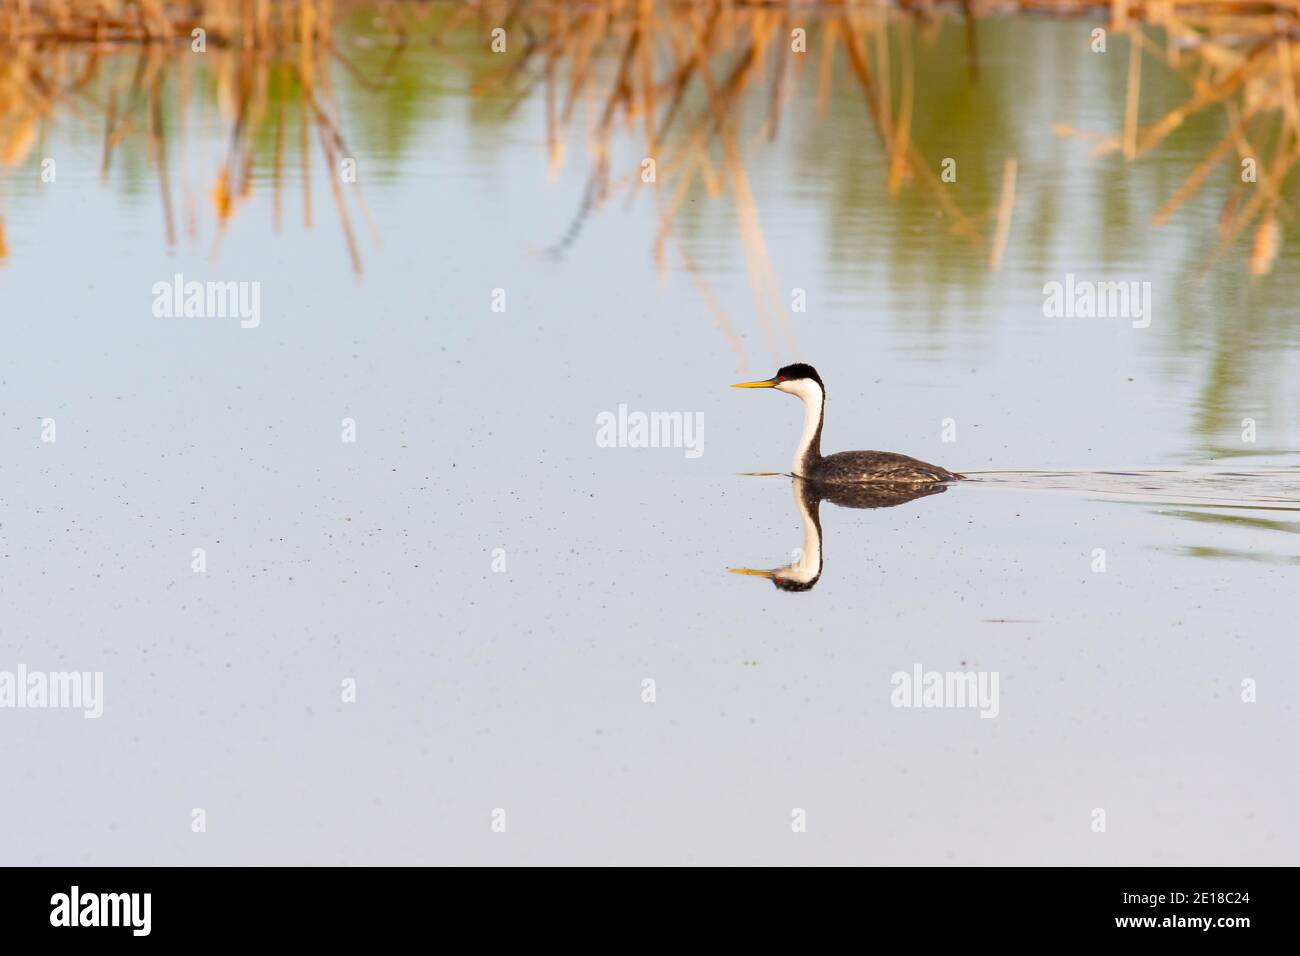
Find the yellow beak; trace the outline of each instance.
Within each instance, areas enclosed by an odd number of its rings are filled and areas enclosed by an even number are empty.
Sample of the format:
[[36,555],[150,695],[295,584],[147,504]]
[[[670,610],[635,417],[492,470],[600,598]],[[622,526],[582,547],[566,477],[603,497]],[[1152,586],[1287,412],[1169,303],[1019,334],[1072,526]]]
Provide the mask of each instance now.
[[729,568],[728,571],[734,574],[753,576],[771,577],[774,572],[767,570],[744,568]]
[[740,388],[770,388],[774,387],[778,384],[776,378],[767,380],[738,383],[733,384],[731,387]]

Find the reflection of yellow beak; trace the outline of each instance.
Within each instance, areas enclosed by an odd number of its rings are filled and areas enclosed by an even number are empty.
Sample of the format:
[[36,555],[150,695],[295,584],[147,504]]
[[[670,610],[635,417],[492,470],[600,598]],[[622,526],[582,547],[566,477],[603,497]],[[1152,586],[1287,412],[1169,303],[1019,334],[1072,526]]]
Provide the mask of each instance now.
[[777,385],[777,379],[737,383],[730,387],[743,388],[771,388]]
[[747,568],[728,568],[729,573],[752,576],[761,576],[770,578],[774,573],[773,571]]

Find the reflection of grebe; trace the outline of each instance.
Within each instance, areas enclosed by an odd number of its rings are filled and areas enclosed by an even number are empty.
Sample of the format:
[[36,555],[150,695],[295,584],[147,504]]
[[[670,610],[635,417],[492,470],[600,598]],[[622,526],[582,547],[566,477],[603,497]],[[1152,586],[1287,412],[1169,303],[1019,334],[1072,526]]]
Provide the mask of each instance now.
[[766,570],[743,568],[731,568],[732,573],[766,577],[779,589],[789,591],[806,591],[815,586],[823,572],[822,533],[819,514],[821,500],[828,500],[843,507],[868,509],[892,507],[926,496],[943,493],[948,489],[944,483],[891,482],[877,480],[849,485],[819,485],[794,477],[792,489],[804,530],[804,540],[799,559],[788,567]]
[[805,405],[805,423],[792,468],[793,475],[824,485],[849,485],[867,482],[888,482],[898,484],[929,484],[957,480],[964,477],[937,466],[895,453],[871,451],[850,451],[823,457],[820,448],[825,402],[825,388],[816,370],[807,364],[794,364],[782,368],[769,380],[741,383],[732,386],[742,388],[773,388],[798,396]]

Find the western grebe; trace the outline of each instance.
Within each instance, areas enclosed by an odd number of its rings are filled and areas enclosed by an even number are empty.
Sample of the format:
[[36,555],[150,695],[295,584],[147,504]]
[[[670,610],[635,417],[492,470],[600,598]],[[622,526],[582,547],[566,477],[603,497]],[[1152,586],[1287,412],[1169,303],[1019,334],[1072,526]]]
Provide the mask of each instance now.
[[819,485],[794,476],[791,483],[795,502],[803,527],[803,546],[798,552],[798,559],[787,567],[770,569],[730,568],[731,573],[768,578],[779,590],[795,592],[811,590],[817,583],[823,571],[823,535],[820,517],[820,503],[827,500],[842,507],[860,509],[876,509],[894,507],[920,498],[945,492],[948,486],[939,482],[926,483],[878,481],[836,485]]
[[890,482],[896,484],[928,484],[958,480],[964,477],[937,466],[895,453],[872,451],[850,451],[823,457],[820,448],[825,402],[825,388],[816,370],[810,365],[800,363],[782,367],[772,379],[734,384],[738,388],[774,388],[797,396],[803,401],[805,409],[804,429],[797,448],[792,469],[792,475],[823,485],[842,485],[866,482]]

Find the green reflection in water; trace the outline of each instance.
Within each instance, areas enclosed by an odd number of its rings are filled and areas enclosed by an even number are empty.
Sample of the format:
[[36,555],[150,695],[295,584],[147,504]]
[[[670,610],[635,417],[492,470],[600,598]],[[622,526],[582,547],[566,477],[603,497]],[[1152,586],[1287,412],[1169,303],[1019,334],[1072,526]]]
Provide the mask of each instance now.
[[[654,193],[665,259],[678,254],[707,291],[714,248],[745,249],[759,320],[773,342],[794,342],[794,317],[777,286],[765,226],[819,230],[832,294],[866,294],[889,310],[897,327],[939,350],[953,322],[967,331],[996,326],[1009,288],[1025,315],[1039,306],[1041,284],[1063,273],[1148,279],[1164,291],[1162,349],[1171,368],[1194,358],[1206,371],[1190,416],[1207,457],[1274,456],[1288,449],[1243,444],[1236,435],[1241,418],[1274,416],[1288,386],[1285,359],[1295,351],[1296,256],[1284,179],[1252,185],[1239,182],[1236,149],[1228,150],[1167,224],[1155,228],[1151,218],[1242,117],[1243,147],[1262,158],[1266,180],[1295,148],[1295,134],[1278,123],[1286,105],[1274,77],[1247,47],[1213,47],[1219,62],[1187,49],[1177,69],[1161,60],[1167,35],[1148,27],[1137,117],[1138,141],[1202,87],[1244,70],[1238,90],[1184,119],[1131,163],[1118,150],[1093,158],[1090,149],[1124,133],[1130,40],[1115,32],[1105,55],[1088,49],[1091,20],[996,17],[980,22],[978,71],[969,60],[967,28],[957,17],[800,11],[808,52],[788,53],[792,14],[758,8],[716,14],[674,5],[641,22],[632,12],[522,4],[510,19],[515,43],[504,55],[489,50],[487,21],[454,4],[413,8],[350,3],[341,9],[328,42],[266,51],[214,49],[199,58],[178,47],[39,47],[15,51],[0,100],[4,157],[15,205],[35,187],[44,144],[54,135],[103,148],[105,176],[127,197],[159,196],[171,236],[218,244],[223,222],[260,189],[272,190],[285,217],[325,208],[337,221],[354,267],[363,268],[364,192],[342,192],[314,163],[333,171],[343,157],[364,155],[369,189],[397,183],[422,137],[452,116],[464,126],[475,159],[489,177],[506,140],[525,130],[539,146],[537,163],[587,163],[592,182],[578,220],[635,189]],[[751,168],[770,163],[791,170],[785,194],[747,192]],[[183,163],[213,139],[224,143],[217,180],[202,183]],[[1016,161],[1005,254],[993,270],[1008,161]],[[1266,184],[1270,197],[1222,250],[1219,224],[1237,220]],[[637,176],[642,153],[659,161],[653,190]],[[213,233],[198,236],[199,207],[212,207]],[[956,181],[940,180],[944,159],[956,160]],[[528,128],[538,115],[520,104],[539,104],[547,129]],[[1271,255],[1265,225],[1280,222]]]

